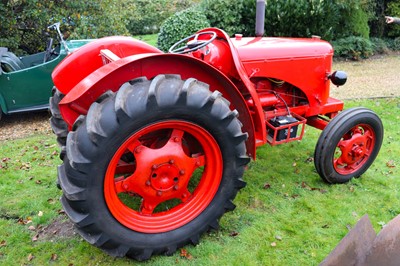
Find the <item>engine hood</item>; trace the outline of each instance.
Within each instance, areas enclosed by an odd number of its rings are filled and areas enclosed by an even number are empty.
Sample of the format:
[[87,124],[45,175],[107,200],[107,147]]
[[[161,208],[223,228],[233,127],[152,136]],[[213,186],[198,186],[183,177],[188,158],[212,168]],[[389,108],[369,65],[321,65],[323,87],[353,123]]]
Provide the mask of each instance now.
[[333,48],[329,43],[318,38],[284,38],[266,37],[246,38],[242,38],[232,38],[231,41],[236,48],[241,61],[277,60],[288,59],[314,57],[320,57],[333,56]]

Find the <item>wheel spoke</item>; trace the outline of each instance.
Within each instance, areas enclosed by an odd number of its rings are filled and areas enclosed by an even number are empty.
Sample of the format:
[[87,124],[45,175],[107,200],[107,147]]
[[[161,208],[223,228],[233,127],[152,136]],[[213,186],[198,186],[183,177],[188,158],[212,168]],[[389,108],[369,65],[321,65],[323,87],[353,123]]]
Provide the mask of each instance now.
[[145,199],[143,199],[141,203],[140,209],[140,213],[142,214],[149,215],[153,214],[154,210],[157,206],[160,203],[156,203]]
[[182,189],[180,196],[180,200],[184,203],[188,201],[191,197],[192,194],[191,193],[187,188],[183,188],[185,189]]
[[192,162],[194,166],[193,172],[196,168],[200,167],[205,166],[206,162],[206,159],[204,155],[197,154],[192,157]]
[[342,150],[342,153],[346,151],[349,147],[348,147],[351,143],[351,139],[345,139],[347,140],[341,139],[343,140],[340,140],[337,146],[338,147]]
[[342,157],[340,157],[334,161],[334,164],[337,166],[342,168],[346,166],[347,165],[344,161],[343,163]]
[[128,192],[135,193],[141,195],[143,195],[145,190],[148,183],[146,182],[148,181],[146,175],[142,174],[137,172],[139,171],[135,171],[133,174],[123,179],[121,179],[121,177],[116,178],[115,181],[114,185],[115,187],[116,193],[121,193]]
[[127,146],[127,148],[128,150],[133,153],[136,151],[137,152],[142,147],[144,147],[141,142],[137,139],[133,141]]
[[183,136],[185,132],[182,130],[177,129],[173,129],[171,133],[170,140],[168,141],[177,142],[181,142]]
[[121,176],[114,179],[115,181],[115,185],[114,183],[115,189],[117,194],[122,193],[127,191],[123,188],[123,186],[124,176]]

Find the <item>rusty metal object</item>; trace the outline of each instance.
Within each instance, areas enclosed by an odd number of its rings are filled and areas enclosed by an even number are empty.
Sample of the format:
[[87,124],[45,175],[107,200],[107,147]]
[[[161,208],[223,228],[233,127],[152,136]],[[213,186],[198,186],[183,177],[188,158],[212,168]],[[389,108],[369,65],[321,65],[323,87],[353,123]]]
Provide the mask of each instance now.
[[321,262],[320,266],[346,265],[365,266],[374,266],[378,265],[393,266],[399,265],[400,261],[400,214],[386,225],[377,236],[369,219],[368,215],[364,215],[350,232],[344,237],[333,251]]
[[374,265],[397,266],[400,264],[400,215],[398,215],[385,226],[378,235],[374,241],[372,246],[366,256],[365,260],[364,265]]
[[376,238],[376,234],[369,219],[368,215],[364,215],[355,226],[340,242],[336,247],[320,265],[320,266],[347,265],[359,265],[363,261],[367,253],[372,245],[375,238]]

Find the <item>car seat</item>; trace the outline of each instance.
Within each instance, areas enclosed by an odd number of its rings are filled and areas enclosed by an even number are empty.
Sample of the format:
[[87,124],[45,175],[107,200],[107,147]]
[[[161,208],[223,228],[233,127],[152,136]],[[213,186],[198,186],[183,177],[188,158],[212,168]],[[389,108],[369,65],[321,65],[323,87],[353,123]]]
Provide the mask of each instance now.
[[19,70],[26,68],[25,67],[21,60],[13,53],[8,51],[8,49],[6,48],[1,47],[0,53],[1,67],[4,72],[11,72]]

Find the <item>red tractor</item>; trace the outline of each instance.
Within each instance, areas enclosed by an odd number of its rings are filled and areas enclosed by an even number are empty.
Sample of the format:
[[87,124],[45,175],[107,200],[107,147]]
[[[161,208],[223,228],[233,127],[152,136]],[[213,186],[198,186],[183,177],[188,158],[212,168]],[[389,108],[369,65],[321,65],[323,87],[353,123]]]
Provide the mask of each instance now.
[[[317,171],[324,180],[330,183],[342,183],[364,174],[376,157],[382,144],[383,127],[380,119],[373,111],[363,108],[354,108],[344,111],[342,101],[329,97],[330,83],[341,86],[347,81],[345,72],[331,70],[333,50],[331,45],[317,37],[300,39],[263,37],[262,19],[256,22],[256,37],[245,38],[240,35],[231,38],[222,30],[215,28],[204,29],[178,42],[166,53],[140,41],[127,37],[108,37],[91,42],[65,58],[53,72],[53,80],[56,88],[50,102],[52,114],[51,123],[62,149],[61,156],[63,163],[58,169],[58,183],[64,193],[61,200],[64,209],[84,239],[113,256],[127,256],[143,261],[155,254],[171,254],[186,244],[197,244],[202,233],[218,226],[218,221],[224,213],[236,208],[232,202],[239,190],[245,186],[242,176],[250,158],[255,159],[257,147],[267,144],[274,145],[302,139],[306,124],[323,130],[316,146],[314,161]],[[257,17],[264,18],[264,8],[257,11]],[[257,1],[261,7],[265,1]]]

